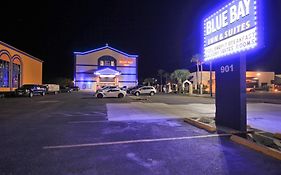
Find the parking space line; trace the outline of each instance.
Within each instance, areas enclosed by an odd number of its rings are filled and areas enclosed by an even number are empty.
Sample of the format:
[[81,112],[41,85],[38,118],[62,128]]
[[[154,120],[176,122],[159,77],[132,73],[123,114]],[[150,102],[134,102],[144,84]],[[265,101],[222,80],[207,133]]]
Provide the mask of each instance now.
[[79,124],[92,123],[105,123],[110,122],[108,120],[104,120],[102,121],[77,121],[67,122],[70,124]]
[[197,139],[207,138],[222,137],[229,137],[232,135],[230,134],[212,134],[210,135],[193,136],[181,137],[166,138],[154,139],[147,139],[135,140],[123,141],[107,142],[95,143],[79,144],[67,145],[49,146],[44,146],[43,149],[61,149],[74,148],[93,147],[101,146],[118,145],[128,144],[147,143],[155,142],[172,141],[182,140]]

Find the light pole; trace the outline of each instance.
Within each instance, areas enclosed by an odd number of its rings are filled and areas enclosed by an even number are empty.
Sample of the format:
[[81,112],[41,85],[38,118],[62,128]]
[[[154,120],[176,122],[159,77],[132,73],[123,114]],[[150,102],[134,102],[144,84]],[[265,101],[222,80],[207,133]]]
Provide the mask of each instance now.
[[212,60],[210,63],[210,96],[213,97],[213,93],[212,88],[213,90],[213,86],[212,77],[213,79],[212,72]]
[[203,93],[203,61],[200,61],[201,74],[199,75],[201,76],[200,79],[200,95],[204,94]]

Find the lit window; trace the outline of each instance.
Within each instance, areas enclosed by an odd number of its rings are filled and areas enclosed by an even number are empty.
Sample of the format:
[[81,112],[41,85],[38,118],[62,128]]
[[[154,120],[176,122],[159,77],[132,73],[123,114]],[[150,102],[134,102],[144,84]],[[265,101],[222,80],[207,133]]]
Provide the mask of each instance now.
[[115,66],[115,65],[114,61],[111,61],[111,66]]
[[99,60],[98,63],[99,61],[99,66],[102,67],[115,67],[116,65],[116,59],[110,56],[103,56],[98,59]]
[[0,61],[0,87],[9,87],[9,62],[1,60]]
[[13,65],[13,71],[12,75],[13,73],[12,82],[13,87],[12,85],[13,88],[18,88],[20,85],[20,65],[14,64]]

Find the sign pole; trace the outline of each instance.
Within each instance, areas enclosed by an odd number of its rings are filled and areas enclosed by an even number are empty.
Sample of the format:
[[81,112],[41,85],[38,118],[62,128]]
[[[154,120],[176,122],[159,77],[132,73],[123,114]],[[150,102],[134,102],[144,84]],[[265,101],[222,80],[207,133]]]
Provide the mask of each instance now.
[[[243,132],[247,132],[246,91],[246,56],[245,54],[256,49],[263,47],[263,8],[262,4],[264,0],[225,0],[226,2],[217,9],[213,11],[205,18],[203,23],[204,31],[202,46],[203,46],[204,58],[205,62],[209,61],[214,63],[214,68],[216,75],[216,125],[236,130]],[[211,81],[209,86],[213,86]],[[211,64],[209,69],[212,69]],[[212,79],[211,74],[209,79]]]
[[216,72],[216,123],[217,125],[237,130],[243,132],[247,132],[247,124],[246,101],[246,58],[245,54],[241,54],[238,58],[229,59],[217,62],[215,70]]

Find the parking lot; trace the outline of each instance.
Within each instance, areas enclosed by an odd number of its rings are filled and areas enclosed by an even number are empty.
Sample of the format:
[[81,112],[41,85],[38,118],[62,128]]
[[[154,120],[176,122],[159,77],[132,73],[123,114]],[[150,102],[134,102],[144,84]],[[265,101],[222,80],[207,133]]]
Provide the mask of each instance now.
[[98,99],[87,93],[77,92],[54,95],[41,96],[30,98],[8,98],[0,100],[0,175],[32,174],[37,175],[41,174],[96,175],[129,175],[134,174],[138,175],[157,174],[161,175],[176,174],[251,174],[255,175],[262,174],[281,174],[281,162],[237,144],[229,140],[229,135],[219,134],[212,134],[183,122],[182,118],[197,114],[198,111],[207,116],[213,116],[211,107],[202,110],[202,106],[214,106],[214,99],[209,98],[191,97],[172,95],[158,95],[151,97],[128,97],[121,99],[116,98]]

